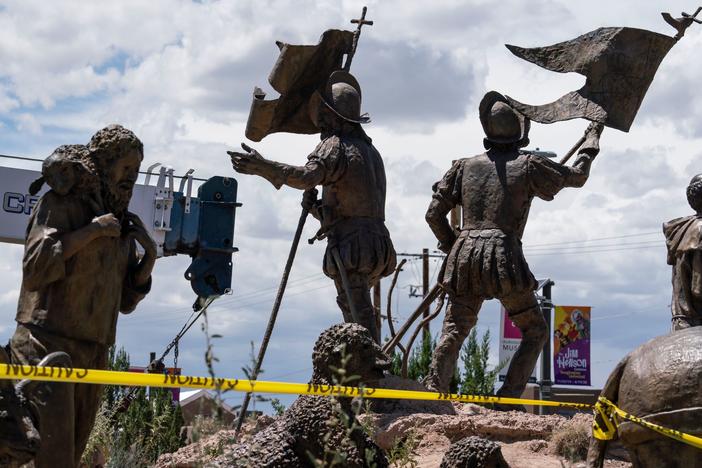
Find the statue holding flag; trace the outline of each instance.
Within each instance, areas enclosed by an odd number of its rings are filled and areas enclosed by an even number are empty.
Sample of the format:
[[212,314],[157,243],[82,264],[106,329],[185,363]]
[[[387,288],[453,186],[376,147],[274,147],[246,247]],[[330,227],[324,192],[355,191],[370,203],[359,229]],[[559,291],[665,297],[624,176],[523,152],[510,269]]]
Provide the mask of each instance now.
[[[321,133],[321,140],[304,166],[294,166],[266,159],[247,145],[242,143],[243,152],[229,152],[234,169],[240,173],[258,175],[268,180],[278,189],[284,185],[304,190],[303,207],[322,223],[315,239],[328,239],[323,266],[326,275],[333,279],[338,292],[337,301],[345,321],[358,323],[366,327],[378,343],[380,339],[376,313],[370,298],[370,286],[394,271],[396,260],[395,251],[385,224],[386,177],[382,158],[360,125],[370,122],[368,114],[361,114],[361,87],[349,70],[356,47],[361,26],[373,22],[365,21],[365,9],[361,20],[353,20],[359,25],[355,33],[331,30],[324,33],[318,46],[292,46],[278,43],[282,53],[269,79],[270,83],[282,94],[277,100],[265,101],[263,92],[256,88],[246,135],[255,142],[272,132],[282,131],[294,133]],[[318,200],[316,187],[322,185],[322,198]],[[343,69],[339,69],[344,52],[347,56]]]
[[[592,162],[599,151],[599,138],[604,125],[628,132],[658,67],[667,53],[696,19],[696,14],[673,20],[668,14],[662,15],[679,33],[674,37],[635,28],[600,28],[571,40],[546,47],[524,48],[508,45],[508,49],[519,57],[552,71],[581,73],[587,77],[583,87],[545,105],[528,105],[493,91],[487,93],[480,104],[480,119],[486,136],[484,140],[485,153],[456,161],[440,181],[435,184],[433,198],[425,217],[439,242],[439,248],[447,254],[446,267],[440,282],[449,295],[450,303],[446,313],[441,337],[433,355],[426,384],[436,391],[447,391],[463,341],[476,322],[479,309],[485,299],[498,298],[505,307],[511,319],[522,332],[523,339],[510,364],[504,384],[497,394],[506,397],[520,397],[547,337],[547,326],[533,294],[537,284],[523,255],[521,241],[533,197],[550,200],[564,187],[581,187],[588,178]],[[527,145],[530,122],[550,123],[584,117],[592,122],[583,136],[559,163],[519,149]],[[445,217],[456,206],[463,207],[462,230],[456,234]],[[577,152],[577,159],[571,167],[564,164]]]
[[[578,158],[572,167],[559,164],[544,157],[519,150],[528,144],[529,121],[513,109],[505,97],[494,91],[487,93],[480,103],[480,119],[486,136],[484,140],[485,153],[456,161],[440,181],[435,184],[433,197],[425,218],[439,242],[439,248],[447,254],[446,268],[440,282],[449,295],[450,304],[446,312],[441,336],[433,356],[426,385],[436,391],[447,391],[463,342],[476,322],[482,301],[496,297],[502,302],[512,321],[521,331],[523,338],[512,360],[499,396],[517,397],[521,395],[547,337],[548,329],[534,294],[537,284],[522,253],[521,239],[526,223],[531,202],[534,196],[550,201],[564,187],[581,187],[588,178],[590,167],[599,150],[600,124],[588,126]],[[456,206],[461,206],[463,214],[462,231],[456,235],[445,217]]]

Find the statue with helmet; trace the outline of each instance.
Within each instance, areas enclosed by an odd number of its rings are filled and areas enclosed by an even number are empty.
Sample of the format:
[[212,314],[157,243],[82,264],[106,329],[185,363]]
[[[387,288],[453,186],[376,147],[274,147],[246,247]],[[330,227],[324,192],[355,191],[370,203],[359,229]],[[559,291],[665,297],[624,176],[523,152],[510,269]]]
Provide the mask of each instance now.
[[[521,241],[533,197],[550,200],[564,187],[580,187],[586,182],[592,162],[599,151],[599,139],[603,125],[592,123],[585,132],[585,140],[572,167],[560,164],[540,155],[520,150],[528,144],[530,120],[517,112],[502,94],[490,90],[479,104],[479,116],[485,134],[484,145],[486,153],[455,161],[447,173],[433,187],[433,196],[426,215],[426,220],[438,240],[438,248],[447,254],[445,268],[439,282],[448,293],[450,303],[446,313],[441,336],[434,352],[425,385],[436,391],[448,391],[462,344],[475,324],[482,302],[487,299],[499,299],[514,323],[522,332],[523,339],[510,364],[504,384],[497,394],[504,397],[520,397],[548,334],[548,329],[534,294],[537,283],[524,257]],[[462,208],[462,226],[458,233],[447,221],[447,214],[458,205]]]
[[[365,21],[365,7],[361,19],[352,21],[360,25],[355,33],[335,30],[325,31],[318,46],[294,46],[280,43],[281,54],[268,80],[281,95],[277,100],[263,101],[264,93],[256,87],[246,135],[256,142],[272,132],[281,131],[293,133],[320,133],[321,141],[308,157],[305,166],[294,166],[267,159],[243,142],[243,152],[228,152],[234,169],[239,173],[258,175],[269,181],[277,189],[284,185],[303,190],[303,208],[320,221],[321,227],[311,242],[327,238],[327,247],[323,262],[324,273],[334,281],[337,291],[337,301],[345,321],[359,323],[368,329],[376,342],[380,341],[379,321],[371,300],[370,289],[377,281],[393,272],[396,265],[396,254],[385,221],[386,176],[382,157],[361,125],[370,122],[369,115],[361,113],[362,91],[357,79],[348,71],[356,46],[361,25],[373,23]],[[346,53],[346,65],[340,68],[341,58]],[[323,187],[319,200],[317,186]],[[305,60],[306,66],[298,65]]]

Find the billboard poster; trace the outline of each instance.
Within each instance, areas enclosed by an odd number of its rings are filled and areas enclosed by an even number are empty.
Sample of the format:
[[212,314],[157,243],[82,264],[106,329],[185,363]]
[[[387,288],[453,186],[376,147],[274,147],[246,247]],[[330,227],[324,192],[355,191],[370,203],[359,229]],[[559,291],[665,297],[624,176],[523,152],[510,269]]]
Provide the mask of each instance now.
[[590,327],[590,307],[578,306],[556,306],[554,320],[553,360],[554,374],[554,383],[558,385],[578,385],[591,386]]
[[[501,307],[500,328],[499,359],[500,363],[507,362],[499,372],[498,376],[500,381],[504,381],[509,364],[519,345],[522,339],[521,333],[518,327],[510,320],[504,307]],[[534,368],[529,379],[530,383],[536,383],[536,372]]]

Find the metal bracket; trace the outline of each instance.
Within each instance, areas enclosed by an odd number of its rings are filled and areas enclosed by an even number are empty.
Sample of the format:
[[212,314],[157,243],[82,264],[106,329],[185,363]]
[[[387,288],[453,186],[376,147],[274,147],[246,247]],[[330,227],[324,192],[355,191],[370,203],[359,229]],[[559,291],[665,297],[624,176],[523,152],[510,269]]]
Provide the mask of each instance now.
[[154,197],[154,213],[153,224],[154,239],[157,245],[157,256],[163,256],[163,245],[165,241],[165,233],[171,230],[170,221],[174,197],[173,190],[173,168],[162,166],[160,170],[155,192]]
[[191,201],[192,187],[194,169],[191,168],[186,172],[181,181],[179,188],[179,192],[182,193],[187,180],[187,191],[185,195],[185,199],[184,214],[190,214]]
[[144,185],[148,186],[150,181],[151,175],[153,174],[153,170],[158,167],[161,166],[161,163],[157,162],[148,167],[146,173],[147,171]]

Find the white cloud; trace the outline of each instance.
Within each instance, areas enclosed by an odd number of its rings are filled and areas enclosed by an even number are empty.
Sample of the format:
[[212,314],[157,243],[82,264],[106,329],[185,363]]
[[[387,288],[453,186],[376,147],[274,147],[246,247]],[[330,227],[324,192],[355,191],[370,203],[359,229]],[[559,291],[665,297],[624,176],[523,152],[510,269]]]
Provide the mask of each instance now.
[[42,130],[41,124],[37,118],[30,113],[20,113],[15,118],[17,129],[21,132],[25,132],[31,135],[37,135],[41,134]]

